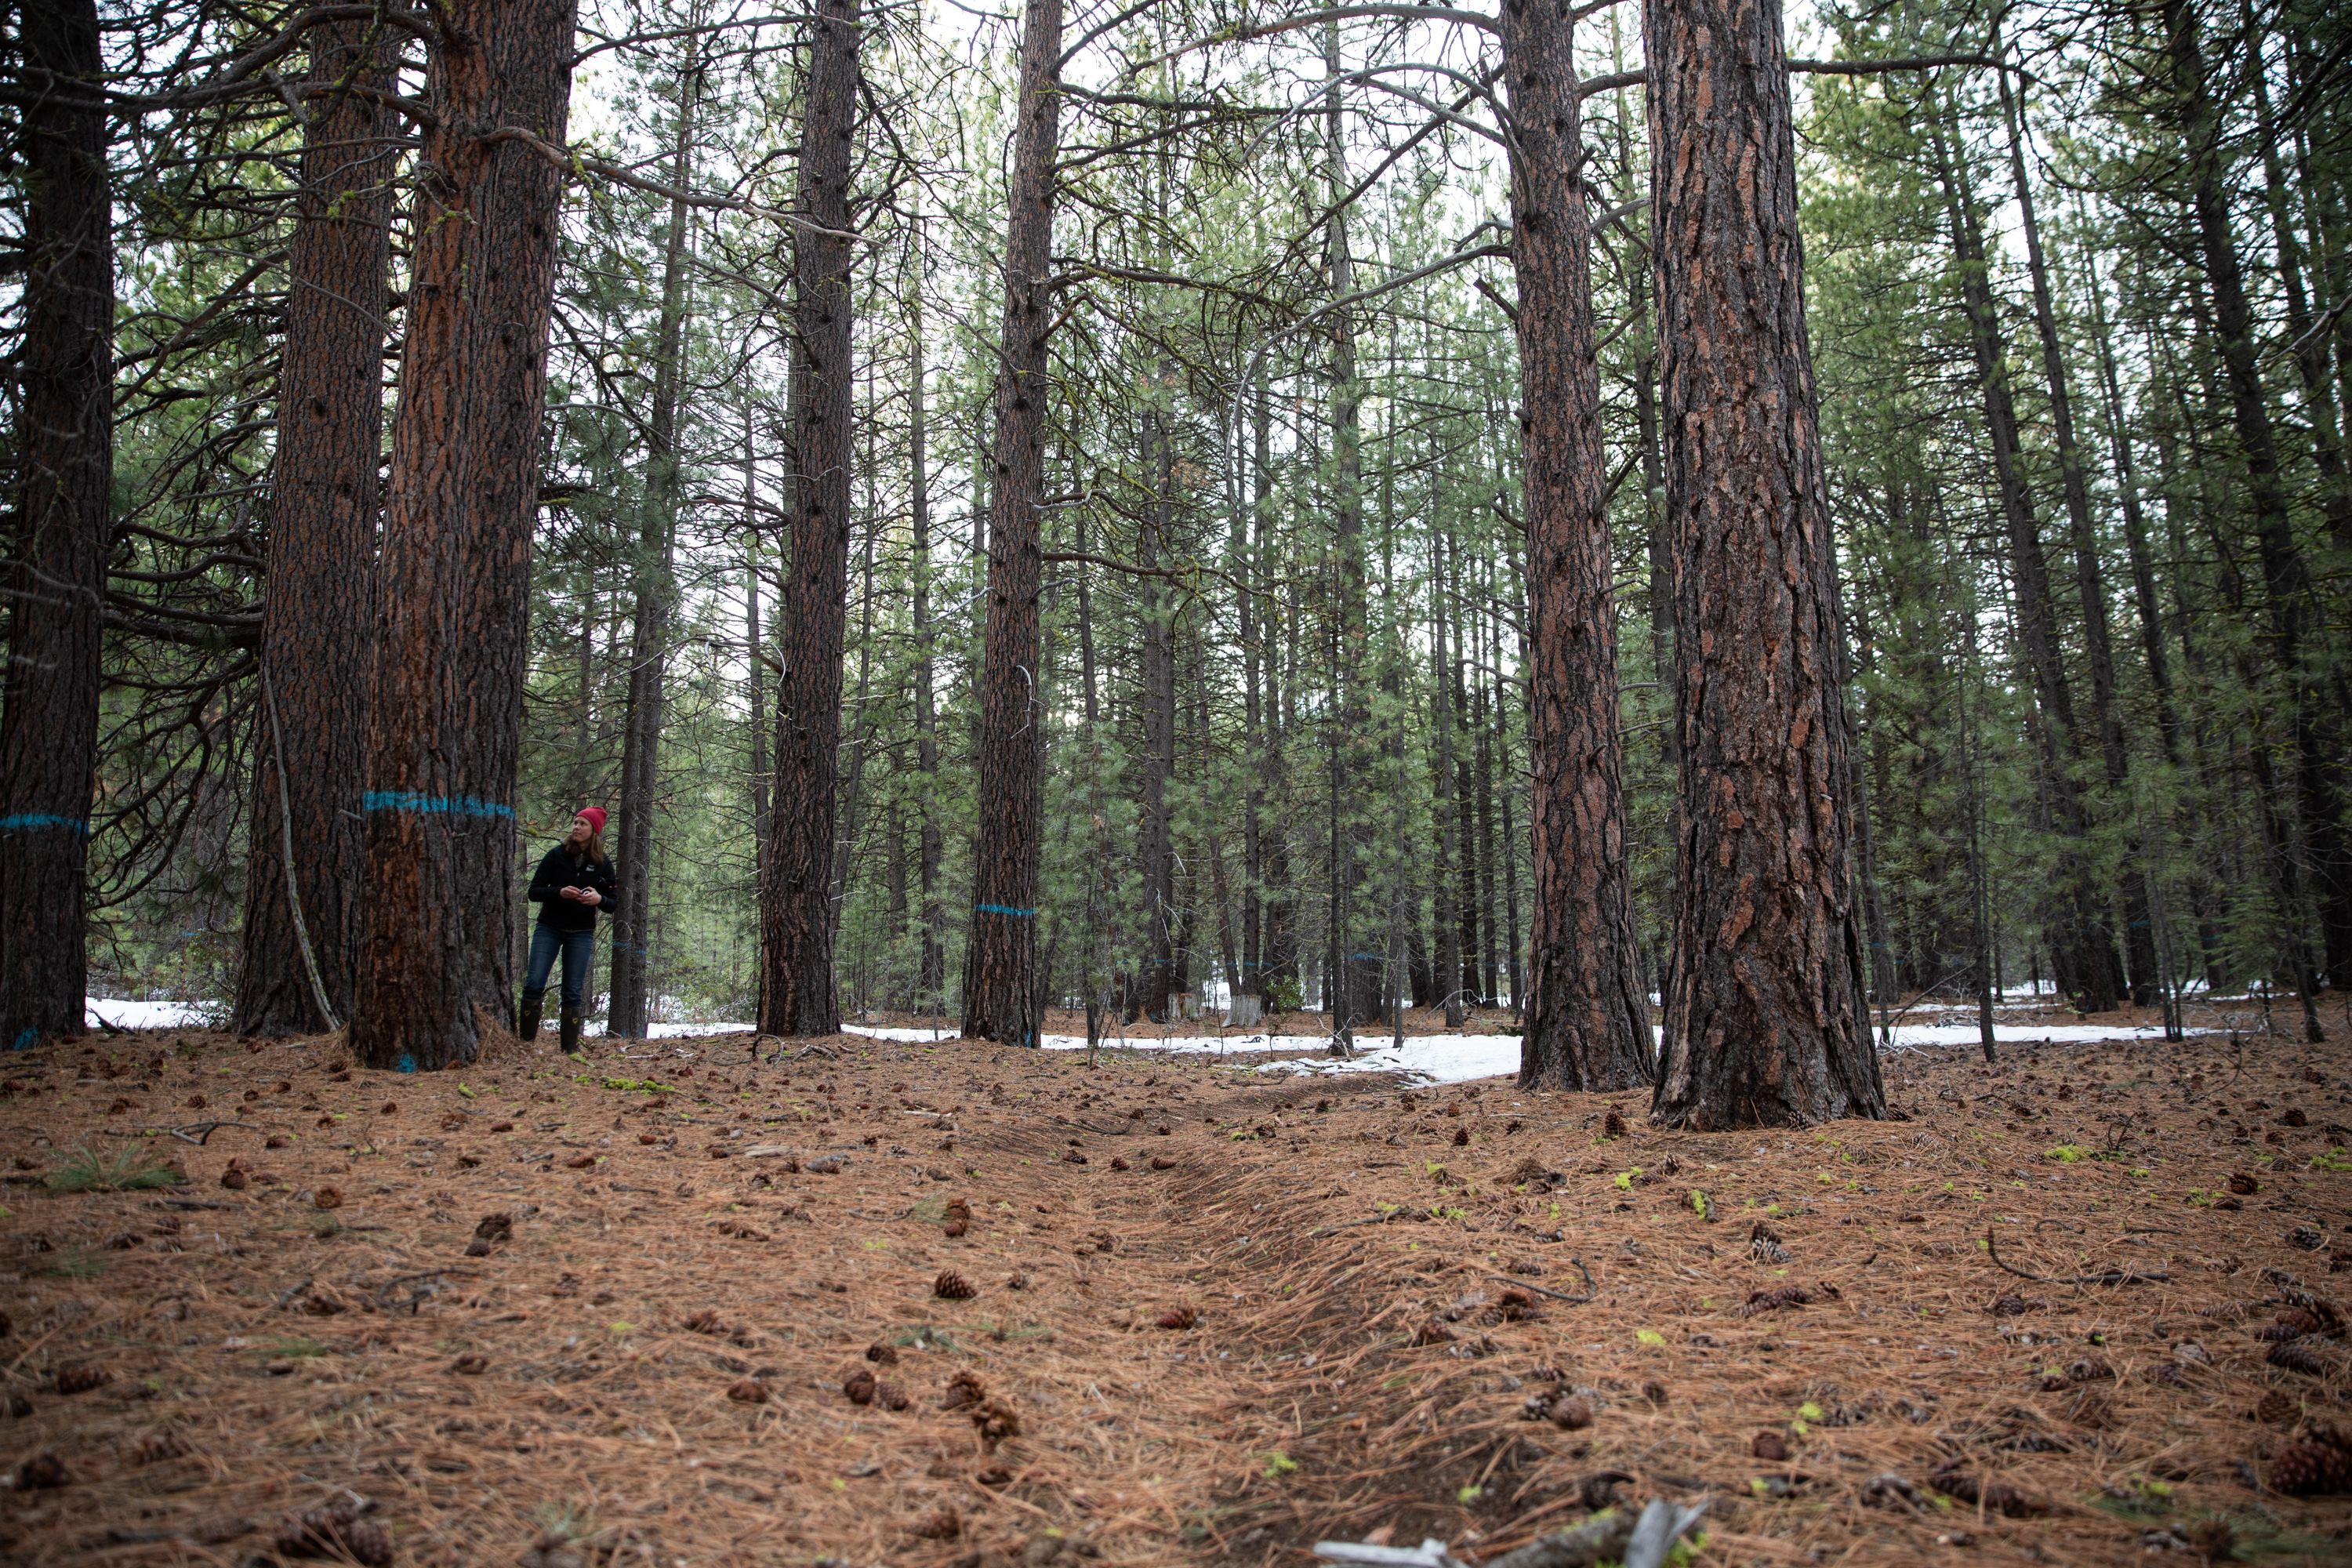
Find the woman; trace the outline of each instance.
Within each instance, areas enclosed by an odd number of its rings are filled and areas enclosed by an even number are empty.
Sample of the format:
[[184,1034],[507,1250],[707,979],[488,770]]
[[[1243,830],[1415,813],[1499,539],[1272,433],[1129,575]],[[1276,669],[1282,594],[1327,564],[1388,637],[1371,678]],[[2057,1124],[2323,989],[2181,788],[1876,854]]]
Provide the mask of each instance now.
[[580,1045],[583,988],[591,968],[596,910],[618,890],[614,869],[600,839],[607,813],[592,805],[576,814],[569,836],[545,854],[530,884],[528,898],[541,906],[530,948],[518,1033],[527,1044],[536,1039],[543,996],[556,955],[562,952],[561,1047],[567,1054],[576,1054]]

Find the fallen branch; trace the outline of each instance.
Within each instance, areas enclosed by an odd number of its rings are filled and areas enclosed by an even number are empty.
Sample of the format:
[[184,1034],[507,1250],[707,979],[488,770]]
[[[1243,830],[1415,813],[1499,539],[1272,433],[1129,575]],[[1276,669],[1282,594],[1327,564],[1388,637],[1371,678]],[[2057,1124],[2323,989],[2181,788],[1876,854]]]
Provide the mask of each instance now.
[[2074,1285],[2093,1284],[2116,1285],[2147,1282],[2170,1282],[2168,1274],[2161,1271],[2147,1273],[2129,1273],[2120,1270],[2110,1270],[2103,1274],[2068,1277],[2052,1277],[2036,1274],[2008,1264],[1999,1257],[1993,1227],[1989,1226],[1986,1238],[1989,1254],[1997,1267],[2011,1274],[2034,1282]]
[[262,1132],[268,1130],[262,1125],[235,1121],[215,1121],[166,1128],[157,1124],[144,1124],[114,1132],[117,1136],[136,1137],[154,1132],[167,1132],[174,1138],[203,1147],[213,1131],[225,1128]]
[[1580,1258],[1572,1258],[1571,1262],[1584,1278],[1588,1292],[1582,1296],[1574,1296],[1556,1291],[1510,1277],[1486,1275],[1483,1279],[1525,1289],[1551,1300],[1569,1304],[1580,1304],[1592,1300],[1597,1297],[1597,1289],[1588,1269]]

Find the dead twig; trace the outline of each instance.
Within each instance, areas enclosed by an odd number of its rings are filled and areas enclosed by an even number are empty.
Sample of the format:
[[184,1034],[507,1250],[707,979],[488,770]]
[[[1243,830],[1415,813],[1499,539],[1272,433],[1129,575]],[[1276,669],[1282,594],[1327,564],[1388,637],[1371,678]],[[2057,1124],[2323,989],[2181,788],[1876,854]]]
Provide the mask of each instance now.
[[244,1122],[240,1121],[215,1121],[169,1127],[159,1124],[142,1124],[124,1130],[105,1129],[117,1136],[139,1137],[156,1132],[167,1132],[174,1138],[199,1146],[205,1146],[213,1131],[223,1129],[240,1130],[266,1132],[268,1129],[263,1124]]
[[1572,1258],[1571,1262],[1583,1277],[1588,1291],[1584,1296],[1574,1296],[1552,1290],[1515,1278],[1491,1275],[1482,1276],[1485,1279],[1528,1290],[1541,1296],[1568,1304],[1580,1304],[1592,1300],[1597,1297],[1597,1288],[1588,1269],[1580,1258]]
[[2168,1273],[2158,1271],[2145,1273],[2132,1273],[2120,1270],[2110,1270],[2099,1275],[2063,1277],[2042,1276],[2010,1265],[1999,1257],[1994,1231],[1989,1226],[1986,1237],[1989,1254],[1997,1267],[2011,1274],[2034,1282],[2074,1285],[2093,1284],[2116,1285],[2147,1282],[2169,1282]]

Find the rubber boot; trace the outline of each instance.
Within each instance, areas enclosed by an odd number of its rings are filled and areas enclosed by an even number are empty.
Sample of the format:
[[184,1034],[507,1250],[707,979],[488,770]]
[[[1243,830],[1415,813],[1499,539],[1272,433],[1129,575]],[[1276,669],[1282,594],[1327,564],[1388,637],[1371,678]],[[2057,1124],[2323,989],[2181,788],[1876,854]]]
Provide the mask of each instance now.
[[567,1057],[580,1054],[583,1019],[581,1010],[573,1008],[565,1008],[561,1011],[560,1032],[561,1049]]
[[526,1044],[534,1042],[540,1027],[542,998],[526,995],[521,1003],[516,1031],[519,1038]]

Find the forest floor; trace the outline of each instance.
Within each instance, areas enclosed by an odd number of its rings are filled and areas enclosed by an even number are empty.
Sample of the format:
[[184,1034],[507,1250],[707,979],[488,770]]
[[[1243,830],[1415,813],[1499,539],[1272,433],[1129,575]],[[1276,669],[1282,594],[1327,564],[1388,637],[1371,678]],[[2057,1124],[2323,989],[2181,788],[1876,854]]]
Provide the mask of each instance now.
[[[1641,1098],[1519,1093],[1505,1079],[1410,1090],[1375,1075],[1310,1080],[1194,1055],[1041,1052],[837,1037],[754,1061],[750,1036],[599,1045],[589,1065],[509,1041],[469,1070],[407,1077],[351,1069],[336,1037],[265,1045],[170,1029],[87,1038],[9,1058],[0,1093],[5,1260],[0,1560],[44,1563],[272,1563],[275,1544],[418,1564],[1016,1563],[1304,1563],[1315,1540],[1445,1541],[1486,1559],[1615,1500],[1709,1498],[1704,1564],[2199,1562],[2222,1523],[2242,1559],[2352,1562],[2352,1498],[2283,1498],[2263,1483],[2299,1424],[2345,1418],[2346,1345],[2326,1334],[2295,1342],[2304,1373],[2270,1363],[2257,1331],[2297,1300],[2331,1317],[2332,1273],[2352,1268],[2352,1060],[2339,1045],[2107,1042],[2010,1047],[1997,1069],[1960,1048],[1900,1052],[1888,1065],[1899,1121],[1693,1136],[1647,1128]],[[103,1174],[135,1183],[124,1149],[172,1161],[187,1184],[64,1192]]]

